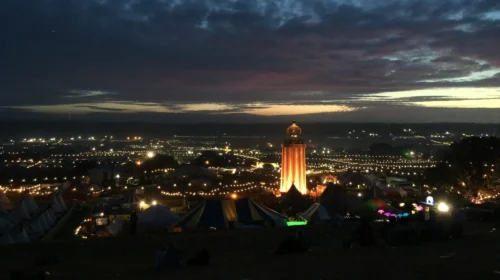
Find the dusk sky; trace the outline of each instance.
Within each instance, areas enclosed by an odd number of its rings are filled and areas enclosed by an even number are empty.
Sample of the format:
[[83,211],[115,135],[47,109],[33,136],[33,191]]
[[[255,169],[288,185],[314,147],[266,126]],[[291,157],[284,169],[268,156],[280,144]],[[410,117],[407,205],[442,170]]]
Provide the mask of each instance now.
[[74,119],[105,120],[226,121],[271,121],[294,118],[299,121],[412,122],[500,122],[500,0],[72,0],[1,0],[0,5],[0,119],[45,117],[67,119],[70,112]]

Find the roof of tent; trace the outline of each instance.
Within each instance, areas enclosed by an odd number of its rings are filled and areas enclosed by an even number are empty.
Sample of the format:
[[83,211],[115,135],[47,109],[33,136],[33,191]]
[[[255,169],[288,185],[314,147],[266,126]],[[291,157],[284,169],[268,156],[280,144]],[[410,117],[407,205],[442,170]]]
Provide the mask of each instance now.
[[30,242],[30,240],[26,232],[23,227],[23,229],[19,231],[11,231],[10,234],[12,237],[15,243],[26,243]]
[[0,234],[6,231],[7,231],[11,228],[13,224],[7,220],[0,217]]
[[15,207],[11,213],[10,212],[9,219],[12,221],[18,222],[23,220],[27,220],[31,218],[31,217],[27,209],[25,204],[21,203],[17,203]]
[[26,193],[22,198],[19,203],[22,203],[25,207],[28,212],[28,213],[32,214],[37,213],[39,212],[39,208],[33,197],[28,193]]
[[257,222],[267,223],[274,223],[275,226],[286,226],[286,217],[272,210],[249,199],[245,198],[246,199],[232,200],[207,200],[203,202],[178,221],[175,225],[181,227],[191,228],[202,227],[229,228],[229,222],[237,222],[243,224],[253,224]]
[[0,191],[0,205],[3,206],[4,209],[11,209],[13,208],[13,204],[9,198],[6,195],[3,191]]
[[170,211],[168,208],[161,205],[155,205],[138,214],[138,223],[151,226],[166,226],[170,225],[174,222],[179,219],[179,216]]
[[57,193],[56,195],[55,193],[51,195],[51,209],[57,213],[65,212],[67,209],[65,208],[64,201],[61,203],[61,199],[59,199]]
[[144,199],[138,195],[134,190],[133,192],[132,192],[124,197],[121,201],[121,203],[126,204],[130,204],[139,203],[139,202]]
[[283,197],[281,201],[278,206],[279,211],[287,210],[290,212],[289,215],[294,215],[298,213],[302,212],[308,209],[312,205],[312,201],[302,195],[293,183],[288,191]]
[[123,220],[119,219],[114,219],[108,226],[108,232],[114,235],[118,234],[122,229],[124,224]]
[[302,217],[308,221],[327,221],[331,220],[331,218],[328,212],[324,206],[319,203],[315,203],[304,212],[298,214],[298,216]]

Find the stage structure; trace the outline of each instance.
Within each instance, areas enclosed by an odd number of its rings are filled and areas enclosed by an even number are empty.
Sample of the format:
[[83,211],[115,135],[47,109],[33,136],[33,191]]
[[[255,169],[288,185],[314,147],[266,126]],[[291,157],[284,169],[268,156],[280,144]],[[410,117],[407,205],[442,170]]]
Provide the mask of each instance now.
[[282,153],[281,176],[281,181],[280,190],[282,193],[288,191],[292,184],[303,194],[306,194],[307,190],[306,181],[306,154],[305,150],[306,146],[301,138],[302,130],[296,123],[296,121],[293,121],[292,125],[289,126],[286,131],[288,138],[282,143]]

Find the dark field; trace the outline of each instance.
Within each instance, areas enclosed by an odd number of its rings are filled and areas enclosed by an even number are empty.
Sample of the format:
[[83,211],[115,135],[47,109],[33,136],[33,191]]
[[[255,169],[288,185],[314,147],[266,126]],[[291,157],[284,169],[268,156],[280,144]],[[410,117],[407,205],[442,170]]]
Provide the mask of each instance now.
[[[33,272],[40,268],[33,267],[33,260],[45,250],[57,254],[62,261],[58,264],[45,267],[51,274],[50,279],[235,279],[432,279],[500,279],[500,274],[495,274],[495,270],[500,271],[500,234],[489,233],[490,225],[468,225],[467,230],[469,235],[460,240],[453,240],[437,244],[428,243],[417,246],[392,249],[380,244],[370,248],[342,249],[340,244],[353,225],[346,225],[341,228],[311,227],[303,228],[305,234],[313,240],[313,250],[303,255],[278,257],[273,254],[280,241],[294,233],[295,228],[242,231],[226,231],[198,233],[185,233],[171,235],[159,232],[151,233],[143,233],[135,237],[126,236],[109,239],[46,243],[13,246],[0,248],[0,278],[9,279],[8,269],[28,269]],[[188,268],[172,272],[163,271],[159,272],[153,269],[155,252],[162,246],[169,243],[173,241],[186,252],[184,256],[188,257],[196,250],[207,247],[211,255],[211,263],[208,267]],[[454,253],[453,257],[445,258],[440,257]]]

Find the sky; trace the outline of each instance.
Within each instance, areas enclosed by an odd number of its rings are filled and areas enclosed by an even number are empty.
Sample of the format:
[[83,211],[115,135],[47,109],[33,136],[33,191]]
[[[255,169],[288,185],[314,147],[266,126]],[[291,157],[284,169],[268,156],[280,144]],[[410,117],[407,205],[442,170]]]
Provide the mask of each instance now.
[[0,119],[48,119],[125,120],[250,122],[295,119],[299,121],[333,122],[338,121],[371,122],[500,122],[500,0],[198,0],[2,0],[0,4]]

